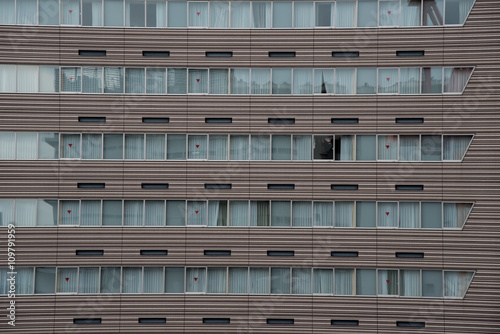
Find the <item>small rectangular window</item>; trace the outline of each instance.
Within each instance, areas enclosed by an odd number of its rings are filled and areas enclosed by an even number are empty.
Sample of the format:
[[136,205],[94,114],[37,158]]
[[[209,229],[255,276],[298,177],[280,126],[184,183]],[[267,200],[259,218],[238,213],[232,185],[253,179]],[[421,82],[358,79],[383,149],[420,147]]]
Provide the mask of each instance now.
[[232,185],[230,184],[207,184],[206,182],[205,187],[205,189],[231,189],[232,187]]
[[78,183],[77,186],[78,188],[91,189],[104,189],[105,187],[105,183]]
[[104,251],[102,250],[76,250],[75,254],[78,256],[100,256],[104,254]]
[[398,258],[424,258],[424,253],[410,253],[396,252],[395,255]]
[[296,56],[296,52],[269,52],[269,57],[294,57]]
[[102,320],[101,318],[74,318],[73,321],[74,324],[101,324]]
[[395,121],[396,123],[403,124],[420,124],[424,123],[424,118],[396,118]]
[[332,184],[331,187],[332,190],[358,190],[358,185],[338,185]]
[[78,121],[81,122],[106,122],[106,117],[78,117]]
[[359,321],[357,320],[331,320],[331,325],[346,326],[357,326],[359,325]]
[[166,318],[138,318],[138,323],[150,324],[157,323],[166,323]]
[[267,324],[294,324],[294,319],[277,319],[267,318]]
[[142,183],[141,186],[142,189],[167,189],[169,188],[169,184],[167,183]]
[[267,251],[267,256],[294,256],[294,251]]
[[397,321],[397,327],[417,327],[421,328],[425,327],[425,322],[411,322]]
[[203,323],[212,324],[226,324],[230,323],[230,318],[203,318]]
[[205,118],[205,123],[232,123],[232,118]]
[[206,57],[231,57],[233,56],[233,52],[206,52]]
[[169,123],[169,118],[153,118],[143,117],[142,120],[143,123]]
[[331,118],[331,123],[334,124],[358,124],[359,122],[359,118]]
[[395,189],[398,190],[409,191],[424,190],[424,186],[422,185],[395,185]]
[[170,52],[168,51],[143,51],[142,53],[144,57],[168,57],[170,56]]
[[357,52],[332,52],[332,57],[359,57],[359,51],[355,51]]
[[340,251],[332,251],[331,254],[332,257],[358,257],[359,255],[359,253],[358,252]]
[[423,51],[396,51],[396,56],[402,56],[411,57],[420,56],[424,56],[425,52]]
[[168,250],[140,250],[140,255],[156,256],[156,255],[160,256],[161,255],[168,255]]
[[106,51],[104,50],[79,50],[79,55],[82,56],[106,56]]
[[295,124],[295,118],[268,118],[268,123],[271,124]]
[[268,184],[268,189],[277,190],[291,190],[295,189],[295,185],[293,184]]
[[204,255],[209,256],[230,256],[231,254],[231,250],[204,250]]

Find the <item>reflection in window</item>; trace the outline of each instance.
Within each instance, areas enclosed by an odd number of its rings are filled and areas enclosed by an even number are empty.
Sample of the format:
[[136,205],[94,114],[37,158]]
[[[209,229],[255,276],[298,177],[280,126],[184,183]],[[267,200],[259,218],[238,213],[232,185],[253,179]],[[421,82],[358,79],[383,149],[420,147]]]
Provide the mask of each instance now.
[[270,74],[270,69],[252,69],[251,75],[252,79],[252,85],[251,94],[270,94],[271,83],[270,79],[271,73]]
[[443,25],[443,0],[423,0],[423,26],[434,26]]
[[355,80],[354,75],[355,69],[346,69],[342,68],[340,69],[336,69],[335,78],[335,94],[342,95],[347,95],[355,93],[355,89],[354,84]]
[[377,76],[375,68],[357,68],[357,94],[376,94],[376,80]]
[[441,161],[441,136],[429,135],[421,135],[421,161]]
[[231,87],[230,94],[249,94],[249,88],[250,70],[248,69],[232,69],[230,70],[231,76]]
[[464,89],[470,76],[472,72],[472,68],[444,68],[444,86],[443,93],[461,93]]
[[445,16],[445,24],[463,24],[465,21],[473,5],[475,0],[446,0],[445,9],[446,7]]
[[[314,94],[334,94],[334,69],[314,69]],[[349,85],[349,80],[342,80],[342,83],[338,83],[344,85]],[[348,89],[343,89],[343,90],[339,88],[339,91],[337,94],[341,94],[340,91],[345,91]],[[342,70],[337,68],[337,74]],[[348,93],[343,93],[346,94]]]
[[401,1],[401,26],[420,26],[421,14],[421,0],[408,0],[404,1]]
[[397,94],[398,90],[399,80],[398,69],[383,68],[378,70],[378,93],[383,94]]

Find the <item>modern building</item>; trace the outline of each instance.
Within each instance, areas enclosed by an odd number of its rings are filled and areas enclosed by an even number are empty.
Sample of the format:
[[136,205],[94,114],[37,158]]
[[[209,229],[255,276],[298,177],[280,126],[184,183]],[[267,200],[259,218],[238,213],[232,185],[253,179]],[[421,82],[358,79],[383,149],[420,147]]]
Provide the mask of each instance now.
[[5,333],[357,333],[500,333],[500,1],[490,0],[185,1],[143,0],[0,0],[0,246],[0,332]]

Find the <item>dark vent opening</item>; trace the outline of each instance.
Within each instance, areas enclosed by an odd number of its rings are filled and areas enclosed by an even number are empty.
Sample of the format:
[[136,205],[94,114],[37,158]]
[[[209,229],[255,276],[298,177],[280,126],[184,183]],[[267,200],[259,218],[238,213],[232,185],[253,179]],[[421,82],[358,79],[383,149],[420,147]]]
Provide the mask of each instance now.
[[291,190],[295,189],[295,185],[293,184],[268,184],[268,189],[277,190]]
[[82,56],[106,56],[106,51],[104,50],[79,50],[79,55]]
[[169,118],[153,118],[143,117],[142,120],[143,123],[169,123]]
[[143,56],[148,57],[168,57],[170,56],[170,52],[168,51],[143,51]]
[[205,189],[231,189],[232,187],[232,185],[230,184],[205,184]]
[[204,250],[204,255],[211,256],[230,256],[231,254],[231,250]]
[[296,56],[296,52],[269,52],[269,57],[294,57]]
[[161,323],[166,323],[166,318],[139,318],[138,321],[138,323],[148,324]]
[[412,57],[419,56],[423,56],[425,55],[425,51],[396,51],[396,56],[405,56]]
[[354,51],[352,52],[332,52],[332,57],[359,57],[359,51]]
[[271,124],[295,124],[295,118],[268,118],[268,123]]
[[358,124],[359,122],[359,118],[331,118],[331,123],[334,124]]
[[267,324],[294,324],[294,319],[272,319],[268,318],[267,320]]
[[233,56],[233,52],[206,52],[206,57],[231,57]]
[[331,320],[331,325],[346,326],[357,326],[359,325],[359,321],[357,320]]
[[81,122],[106,122],[106,117],[78,117],[78,121]]
[[167,189],[169,188],[169,184],[167,183],[142,183],[141,186],[142,189]]
[[73,321],[74,324],[101,324],[102,320],[101,318],[74,318]]
[[396,123],[401,124],[420,124],[424,123],[424,118],[396,118],[395,121]]
[[396,255],[394,255],[398,258],[424,258],[424,253],[412,253],[396,252]]
[[347,251],[332,251],[331,254],[332,257],[358,257],[359,255],[360,254],[356,251],[351,252]]
[[203,323],[212,324],[226,324],[230,323],[230,318],[203,318]]
[[411,322],[397,321],[397,326],[400,327],[417,327],[421,328],[425,327],[425,322]]
[[411,191],[422,190],[424,189],[424,186],[422,185],[396,185],[395,188],[397,190]]
[[232,123],[232,118],[205,118],[205,123]]
[[79,256],[100,256],[104,254],[104,251],[102,250],[76,250],[75,254]]
[[267,251],[267,256],[294,256],[294,251]]
[[101,189],[105,188],[105,183],[78,183],[77,186],[78,188],[89,189]]
[[331,187],[332,190],[358,190],[358,185],[336,185],[332,184]]
[[168,250],[140,250],[140,255],[156,255],[154,256],[161,255],[166,255],[168,254]]

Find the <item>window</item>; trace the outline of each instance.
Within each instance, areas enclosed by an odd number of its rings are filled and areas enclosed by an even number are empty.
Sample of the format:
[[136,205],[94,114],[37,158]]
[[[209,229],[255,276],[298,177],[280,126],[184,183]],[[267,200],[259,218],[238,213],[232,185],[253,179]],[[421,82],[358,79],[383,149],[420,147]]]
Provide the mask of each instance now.
[[[185,289],[184,284],[185,286],[184,277],[184,268],[180,267],[165,267],[165,293],[184,293]],[[190,279],[194,280],[194,276]]]
[[399,202],[399,228],[420,228],[420,208],[418,202]]
[[124,22],[123,15],[124,11],[123,4],[123,0],[104,0],[104,26],[111,26],[124,27]]
[[143,226],[143,220],[144,214],[143,216],[144,201],[140,200],[124,200],[124,226]]
[[379,26],[399,26],[399,5],[400,5],[399,1],[391,0],[387,1],[381,0],[379,3]]
[[438,270],[422,270],[422,297],[443,297],[443,288],[442,286],[443,282],[442,271]]
[[467,203],[443,203],[443,219],[444,217],[443,226],[445,228],[462,228],[470,213],[473,204]]
[[292,294],[311,294],[312,281],[311,272],[311,268],[292,268]]
[[313,219],[314,226],[322,226],[329,227],[333,226],[333,203],[331,202],[314,202],[313,206],[314,210],[314,214]]
[[423,0],[423,26],[436,26],[443,25],[443,16],[444,12],[443,9],[444,3],[443,5],[444,0]]
[[82,0],[82,26],[103,26],[102,0]]
[[35,294],[55,294],[56,269],[55,267],[37,267],[35,270]]
[[312,69],[293,69],[293,94],[313,94],[313,74]]
[[213,268],[208,268],[207,273],[207,293],[217,293],[221,294],[226,293],[227,281],[227,268],[215,268],[211,267]]
[[248,160],[249,158],[249,136],[247,135],[230,135],[230,160]]
[[375,68],[357,68],[357,94],[376,94],[377,78],[377,74]]
[[145,4],[144,0],[125,0],[125,27],[145,27]]
[[142,293],[142,267],[124,267],[122,271],[122,293]]
[[252,79],[251,90],[251,94],[261,95],[264,94],[270,94],[271,83],[270,78],[271,74],[269,69],[252,69],[251,74]]
[[462,93],[472,72],[473,68],[444,68],[444,76],[443,89],[443,93]]
[[[249,94],[250,69],[230,69],[231,81],[231,85],[230,94]],[[233,1],[233,8],[235,6]]]
[[38,76],[38,71],[37,66],[33,66],[17,65],[17,93],[36,93],[39,91],[38,84],[39,83]]
[[358,27],[377,27],[377,9],[378,5],[377,1],[367,0],[358,0],[358,15],[357,19]]
[[[53,0],[39,0],[39,25],[59,25],[59,8],[58,3]],[[8,7],[5,13],[8,14],[9,12]],[[9,7],[9,2],[3,1],[6,2]],[[14,17],[13,12],[11,17],[12,18]],[[13,0],[10,1],[13,3]]]
[[188,2],[189,10],[188,8],[189,23],[188,27],[208,27],[208,2]]
[[228,69],[210,69],[210,73],[209,75],[210,79],[209,88],[209,94],[228,94],[229,90],[229,84]]
[[441,143],[442,137],[434,135],[421,135],[421,161],[441,161],[441,148],[442,144]]
[[104,159],[123,159],[123,134],[104,134],[103,149],[103,155]]
[[294,28],[312,28],[314,24],[314,7],[313,9],[314,3],[307,1],[302,2],[296,1],[298,2],[294,2]]
[[335,285],[335,295],[353,295],[354,293],[353,287],[354,281],[354,269],[334,269],[335,277],[334,281]]
[[[338,68],[335,72],[335,94],[342,95],[348,95],[355,94],[355,85],[354,87],[355,78],[354,74],[356,69]],[[358,89],[358,94],[362,94],[359,91]],[[375,78],[372,79],[375,80]]]
[[122,214],[123,206],[121,200],[104,200],[103,203],[102,214],[103,212],[102,222],[102,226],[122,226]]
[[395,94],[399,93],[399,70],[397,69],[384,68],[384,69],[380,68],[382,69],[378,69],[378,94]]
[[313,268],[313,294],[333,294],[333,269],[319,269]]
[[186,211],[186,201],[167,200],[166,205],[166,226],[186,226],[186,217],[185,219]]
[[81,200],[81,217],[80,226],[101,226],[101,200]]
[[288,201],[271,201],[271,226],[276,227],[289,227],[291,219],[291,203]]
[[250,28],[250,19],[251,15],[250,6],[250,1],[231,1],[231,28]]
[[318,27],[334,27],[335,11],[335,2],[315,2],[315,10],[316,16],[315,14],[316,19],[315,26]]
[[420,272],[419,270],[400,270],[400,281],[401,279],[400,288],[400,296],[413,297],[420,297],[421,293],[420,288],[421,285]]
[[397,161],[398,159],[398,135],[378,135],[378,160]]
[[290,268],[271,268],[271,294],[290,294]]
[[358,201],[356,204],[356,227],[376,227],[376,207],[375,202],[362,201]]
[[292,28],[292,1],[286,2],[279,2],[273,1],[273,28]]
[[144,267],[143,280],[143,293],[163,293],[163,267]]
[[146,134],[146,143],[145,147],[146,151],[146,160],[165,160],[165,134]]
[[209,135],[209,143],[208,160],[228,160],[228,135]]
[[335,146],[334,150],[335,154],[335,160],[340,161],[354,161],[354,136],[350,135],[336,135],[335,138]]
[[442,67],[423,67],[422,70],[422,81],[421,94],[441,94],[443,90],[442,89]]
[[246,294],[248,291],[248,268],[240,268],[235,267],[229,268],[228,291],[229,293],[238,294]]
[[292,204],[292,227],[312,227],[312,202],[307,202],[294,201]]
[[16,92],[16,66],[14,65],[0,65],[0,92]]
[[37,202],[37,226],[57,226],[58,209],[58,205],[57,200],[47,200],[39,199]]
[[228,206],[227,201],[209,201],[208,206],[208,226],[228,226],[227,221],[227,216]]
[[389,227],[394,228],[398,227],[398,202],[378,202],[378,227]]
[[146,68],[146,94],[166,94],[166,68]]
[[249,206],[248,201],[230,201],[230,214],[229,225],[232,226],[249,226],[248,222],[249,212]]
[[16,159],[31,160],[37,159],[37,133],[33,132],[18,132],[16,136]]
[[333,136],[327,135],[314,135],[314,159],[319,160],[333,160],[333,151],[334,145]]
[[59,213],[60,225],[70,225],[79,226],[79,217],[80,216],[79,211],[80,205],[79,201],[75,200],[65,200],[60,202],[60,211]]
[[[356,295],[376,295],[376,269],[356,269]],[[397,269],[395,272],[397,273]]]
[[186,292],[191,293],[206,293],[206,268],[186,268]]
[[105,293],[120,293],[121,283],[121,267],[101,267],[100,286],[100,293],[104,294]]
[[[167,94],[186,94],[187,90],[187,68],[168,68],[167,72],[168,80]],[[197,89],[202,91],[203,87],[203,81],[200,85],[200,82],[195,79],[199,79],[201,82],[201,77],[197,77],[195,76],[203,74],[203,72],[192,71],[190,78],[191,78],[195,81],[191,83],[191,89],[194,91],[193,92]],[[168,2],[169,7],[172,2]],[[205,76],[205,85],[207,84]],[[196,83],[196,86],[192,86]]]
[[57,284],[56,293],[76,293],[78,284],[77,285],[78,279],[78,268],[57,268]]
[[196,225],[203,226],[207,225],[207,207],[206,209],[207,203],[204,201],[187,201],[187,225]]
[[355,27],[356,23],[355,19],[356,13],[356,1],[336,1],[336,27]]
[[83,294],[95,294],[99,293],[99,267],[80,267],[79,270],[78,289],[78,293]]
[[398,270],[378,270],[378,295],[398,295],[399,291],[398,282]]
[[188,138],[188,159],[197,160],[207,159],[207,136],[205,135],[189,135]]
[[[189,69],[189,89],[188,93],[193,94],[208,94],[208,70],[204,69]],[[194,2],[190,2],[191,5]],[[170,82],[170,76],[169,79]]]
[[186,135],[182,134],[176,135],[178,134],[167,134],[167,160],[186,160]]
[[178,28],[187,27],[187,1],[167,1],[168,9],[167,11],[168,15],[168,27],[173,27]]
[[251,160],[270,160],[270,155],[271,151],[270,146],[270,135],[251,135]]
[[354,201],[335,201],[335,227],[354,227]]
[[271,2],[252,2],[252,28],[271,28]]
[[445,13],[445,24],[448,25],[464,24],[467,17],[475,1],[473,0],[446,0],[445,7],[446,8]]
[[250,226],[269,226],[269,220],[270,210],[268,201],[250,201]]
[[123,69],[123,67],[104,67],[104,93],[123,94],[124,90]]
[[[412,136],[403,135],[399,137],[399,161],[420,161],[420,139],[418,135]],[[379,139],[380,141],[380,136]]]
[[458,161],[462,160],[472,140],[472,136],[443,136],[443,160],[447,160]]
[[295,160],[303,161],[306,160],[311,160],[312,152],[312,143],[311,136],[307,136],[295,135],[293,137],[293,149],[292,154],[293,152],[292,159]]
[[291,135],[272,135],[272,146],[271,144],[272,152],[272,160],[291,160]]
[[145,200],[145,226],[165,226],[165,202],[160,200]]
[[210,28],[229,28],[229,2],[225,1],[210,1]]
[[473,272],[459,271],[453,271],[455,272],[448,271],[444,271],[444,296],[446,297],[463,298],[468,288],[473,276]]
[[125,93],[132,94],[145,94],[145,68],[125,68]]
[[125,134],[125,154],[124,158],[128,160],[140,160],[144,159],[144,134]]
[[[334,89],[334,69],[314,69],[314,94],[334,94]],[[342,75],[341,79],[335,81],[339,83],[337,94],[342,94],[343,91],[345,95],[346,94],[352,94],[352,90],[353,82],[349,81],[349,79],[344,76],[344,69],[337,69],[337,75],[339,75],[339,70]],[[350,93],[347,93],[349,84],[351,84],[351,88]],[[346,88],[341,90],[340,86],[341,85]],[[347,70],[348,73],[351,70]]]
[[62,67],[61,70],[61,92],[72,92],[77,93],[81,92],[81,68],[77,67]]
[[61,0],[61,25],[80,25],[80,0]]

